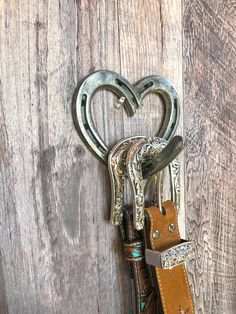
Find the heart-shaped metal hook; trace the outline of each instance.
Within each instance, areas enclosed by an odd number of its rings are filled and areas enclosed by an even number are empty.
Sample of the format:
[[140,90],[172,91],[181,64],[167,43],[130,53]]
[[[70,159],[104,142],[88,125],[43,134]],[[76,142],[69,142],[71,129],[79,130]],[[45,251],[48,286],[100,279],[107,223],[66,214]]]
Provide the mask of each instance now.
[[93,154],[104,162],[107,162],[109,151],[109,149],[99,135],[94,126],[91,114],[91,105],[92,99],[96,91],[103,88],[110,90],[116,94],[120,99],[120,104],[123,104],[124,108],[129,116],[133,116],[138,108],[142,105],[143,98],[149,93],[153,92],[157,93],[163,97],[165,108],[165,116],[161,127],[158,136],[168,140],[173,135],[178,123],[179,117],[179,104],[177,92],[170,81],[162,77],[153,75],[145,78],[133,85],[128,82],[125,78],[114,72],[110,71],[98,71],[86,77],[80,86],[76,94],[76,100],[73,104],[73,116],[75,125],[82,139]]

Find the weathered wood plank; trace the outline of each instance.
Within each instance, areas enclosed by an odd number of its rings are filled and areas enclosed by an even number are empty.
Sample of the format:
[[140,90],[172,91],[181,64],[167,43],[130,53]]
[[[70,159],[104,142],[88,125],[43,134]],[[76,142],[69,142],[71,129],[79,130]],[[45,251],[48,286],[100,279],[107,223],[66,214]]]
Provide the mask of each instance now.
[[[74,128],[71,113],[71,99],[78,81],[96,69],[109,69],[119,72],[132,82],[143,76],[156,73],[164,75],[172,80],[182,94],[181,27],[181,1],[158,1],[154,0],[122,1],[32,1],[0,0],[0,53],[1,59],[0,78],[1,122],[0,145],[0,158],[1,170],[0,197],[1,207],[0,216],[1,228],[0,237],[2,274],[0,278],[1,304],[0,313],[130,313],[131,300],[128,273],[123,259],[117,231],[107,221],[109,214],[109,180],[106,168],[90,154],[80,140]],[[152,103],[157,97],[147,97],[144,109],[130,122],[123,113],[113,108],[114,96],[101,92],[94,99],[94,119],[101,134],[110,146],[122,137],[137,133],[154,134],[162,113],[160,100],[154,109]]]
[[235,213],[236,203],[235,191],[236,179],[236,158],[236,84],[236,34],[235,3],[231,1],[205,1],[185,1],[184,26],[184,122],[188,145],[185,151],[186,161],[186,198],[187,202],[186,211],[188,236],[196,241],[198,245],[198,259],[189,268],[197,313],[235,313],[236,305],[236,257],[235,253],[236,245],[236,217]]
[[[168,78],[174,83],[180,97],[180,103],[182,103],[182,14],[181,1],[138,1],[134,0],[129,2],[129,7],[126,1],[120,1],[119,9],[120,35],[120,40],[121,72],[132,81],[136,81],[142,77],[154,74],[158,74]],[[124,122],[125,128],[124,133],[125,137],[136,134],[143,134],[151,136],[157,133],[163,114],[162,102],[157,95],[147,95],[144,103],[144,107],[139,110],[133,119],[124,118]],[[179,217],[181,231],[184,235],[184,193],[181,193],[181,209]],[[177,134],[182,134],[183,126],[182,111]],[[180,176],[181,180],[181,186],[183,186],[184,173],[182,167]],[[180,158],[183,165],[183,153]],[[137,123],[133,122],[135,119]]]

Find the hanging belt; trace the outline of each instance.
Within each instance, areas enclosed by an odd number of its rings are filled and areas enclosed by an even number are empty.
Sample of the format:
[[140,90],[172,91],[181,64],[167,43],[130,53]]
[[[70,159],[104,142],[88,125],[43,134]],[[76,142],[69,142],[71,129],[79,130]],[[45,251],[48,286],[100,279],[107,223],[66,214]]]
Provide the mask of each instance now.
[[125,209],[123,213],[123,222],[120,228],[124,250],[125,257],[128,263],[130,274],[132,286],[133,302],[133,309],[136,314],[157,314],[156,295],[154,288],[151,282],[151,278],[149,273],[148,268],[145,262],[144,245],[141,232],[134,229],[131,215],[132,211]]
[[146,250],[145,251],[146,263],[150,265],[150,268],[154,282],[156,292],[161,301],[161,308],[158,308],[158,313],[171,314],[190,314],[194,313],[193,305],[187,277],[184,262],[194,257],[195,253],[195,246],[193,242],[189,241],[182,241],[179,234],[177,217],[178,218],[177,210],[173,202],[169,201],[163,202],[164,214],[162,214],[158,208],[154,206],[145,209],[146,220],[144,232]]

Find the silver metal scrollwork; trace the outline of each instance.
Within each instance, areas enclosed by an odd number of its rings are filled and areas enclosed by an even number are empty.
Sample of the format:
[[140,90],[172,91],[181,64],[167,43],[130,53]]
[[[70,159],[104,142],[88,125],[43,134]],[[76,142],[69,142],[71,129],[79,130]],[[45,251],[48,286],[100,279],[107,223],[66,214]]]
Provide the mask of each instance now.
[[[134,215],[133,216],[135,229],[139,230],[143,229],[144,223],[144,205],[145,185],[148,180],[144,180],[142,172],[142,163],[147,160],[159,153],[167,146],[168,142],[161,138],[154,137],[150,138],[141,139],[132,144],[127,154],[126,162],[128,174],[133,188],[134,201],[133,204]],[[179,200],[179,162],[176,158],[176,160],[171,162],[169,168],[170,172],[171,184],[171,197],[173,201]]]
[[134,142],[141,138],[145,138],[142,136],[138,136],[134,137],[131,137],[124,140],[115,145],[111,150],[108,157],[108,168],[110,176],[111,186],[111,215],[110,219],[111,223],[115,226],[119,226],[122,222],[123,217],[124,195],[124,183],[125,179],[126,161],[126,155],[129,148]]
[[[160,172],[144,180],[142,171],[143,171],[142,165],[146,162],[153,159],[162,152],[164,152],[169,142],[161,138],[155,137],[150,138],[142,136],[128,138],[118,143],[110,152],[108,159],[108,166],[111,184],[111,222],[114,226],[118,226],[122,223],[124,202],[124,194],[125,174],[127,170],[132,185],[134,196],[134,225],[137,230],[143,229],[144,219],[144,205],[145,187],[155,181],[155,185],[157,190],[158,199],[158,203],[161,204],[163,174],[162,170],[165,163],[162,159],[157,166],[159,166]],[[171,198],[179,207],[179,196],[180,192],[179,183],[179,161],[177,157],[168,165],[170,174],[170,182]]]

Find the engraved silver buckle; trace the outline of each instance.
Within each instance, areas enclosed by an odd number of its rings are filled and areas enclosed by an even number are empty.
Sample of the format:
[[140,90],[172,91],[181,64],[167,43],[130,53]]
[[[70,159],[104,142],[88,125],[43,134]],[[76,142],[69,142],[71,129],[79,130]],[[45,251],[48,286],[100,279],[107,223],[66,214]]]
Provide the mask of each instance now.
[[196,256],[196,245],[193,241],[181,240],[181,243],[170,248],[166,250],[160,251],[156,251],[148,249],[145,250],[145,257],[146,263],[159,268],[166,269],[171,269],[176,266],[192,259]]

